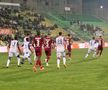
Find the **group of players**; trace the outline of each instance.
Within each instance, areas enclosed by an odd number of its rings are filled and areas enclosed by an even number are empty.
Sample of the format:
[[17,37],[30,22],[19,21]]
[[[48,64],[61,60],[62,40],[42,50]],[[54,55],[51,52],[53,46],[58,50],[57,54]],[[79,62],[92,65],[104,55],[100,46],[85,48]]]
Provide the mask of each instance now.
[[[14,37],[10,42],[8,48],[8,58],[6,66],[8,69],[11,59],[13,56],[14,54],[17,58],[18,64],[17,64],[19,68],[20,66],[20,64],[24,64],[25,60],[28,59],[29,63],[32,64],[31,59],[31,53],[34,53],[35,61],[34,59],[35,63],[33,67],[33,69],[36,73],[38,67],[41,69],[39,70],[44,70],[44,67],[41,62],[42,51],[43,47],[46,55],[45,63],[46,61],[46,66],[50,66],[49,65],[48,63],[51,57],[52,49],[54,48],[56,49],[57,63],[57,67],[59,70],[60,66],[60,62],[61,56],[63,60],[63,64],[66,69],[66,55],[70,56],[69,57],[70,60],[71,58],[71,52],[72,38],[69,33],[65,38],[62,34],[62,32],[59,32],[59,34],[54,41],[53,39],[52,39],[50,34],[49,34],[45,36],[46,35],[41,35],[39,31],[38,30],[37,35],[36,34],[30,42],[30,38],[29,36],[25,36],[24,40],[23,45],[19,45],[17,37]],[[21,53],[21,55],[23,50],[22,62],[20,59],[20,56],[22,56],[18,53]],[[67,48],[67,53],[65,53],[65,52]]]
[[102,37],[103,36],[99,36],[99,38],[95,39],[97,38],[93,37],[92,38],[89,43],[89,46],[88,51],[84,58],[84,60],[88,57],[91,52],[93,51],[93,57],[92,55],[93,59],[95,57],[101,56],[102,54],[103,49],[104,45],[104,41]]
[[[37,32],[37,36],[36,34],[30,42],[30,38],[29,35],[25,36],[24,40],[23,45],[19,45],[17,37],[14,37],[10,42],[8,47],[9,49],[8,54],[8,58],[6,66],[8,69],[11,59],[13,56],[14,54],[17,58],[18,64],[17,64],[19,68],[20,66],[20,64],[24,64],[25,60],[28,59],[29,63],[32,64],[31,59],[31,53],[34,53],[34,59],[35,63],[33,67],[33,69],[36,73],[36,71],[39,66],[40,70],[44,70],[44,68],[41,62],[42,51],[43,47],[46,55],[45,63],[46,61],[46,66],[50,66],[49,65],[48,63],[51,57],[52,49],[54,48],[56,49],[57,63],[57,67],[59,70],[60,66],[60,62],[61,56],[63,60],[63,64],[66,69],[66,55],[68,55],[68,58],[71,59],[71,49],[72,49],[71,47],[73,42],[72,39],[71,35],[69,33],[65,38],[62,34],[62,32],[59,32],[59,34],[54,41],[53,39],[52,39],[50,34],[49,34],[45,36],[46,35],[41,35],[40,32]],[[96,40],[94,36],[91,40],[90,39],[88,51],[84,58],[84,61],[93,50],[93,57],[100,56],[101,56],[103,50],[104,42],[101,36],[97,39]],[[22,59],[22,60],[21,62],[20,57],[21,55],[19,53],[23,54]],[[67,53],[65,52],[67,49]]]

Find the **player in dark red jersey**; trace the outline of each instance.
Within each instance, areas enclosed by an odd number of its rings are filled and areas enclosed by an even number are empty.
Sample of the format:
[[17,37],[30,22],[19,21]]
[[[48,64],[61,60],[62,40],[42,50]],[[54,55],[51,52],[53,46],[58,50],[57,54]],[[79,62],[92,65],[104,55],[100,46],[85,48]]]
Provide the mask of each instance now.
[[37,59],[35,62],[35,64],[33,68],[34,72],[36,72],[36,67],[39,66],[40,68],[40,70],[44,70],[44,68],[41,63],[41,59],[42,51],[43,39],[40,35],[40,32],[37,32],[37,35],[34,37],[33,42],[33,47],[34,47]]
[[98,43],[97,55],[100,56],[102,55],[104,45],[104,41],[102,37],[103,36],[99,36]]
[[65,54],[68,55],[70,61],[71,57],[71,53],[72,47],[71,49],[72,41],[72,37],[70,35],[69,33],[66,38],[66,47],[68,52]]
[[51,54],[52,44],[53,42],[51,37],[49,33],[44,39],[44,48],[46,56],[45,63],[46,61],[46,66],[48,66],[48,61],[50,60]]

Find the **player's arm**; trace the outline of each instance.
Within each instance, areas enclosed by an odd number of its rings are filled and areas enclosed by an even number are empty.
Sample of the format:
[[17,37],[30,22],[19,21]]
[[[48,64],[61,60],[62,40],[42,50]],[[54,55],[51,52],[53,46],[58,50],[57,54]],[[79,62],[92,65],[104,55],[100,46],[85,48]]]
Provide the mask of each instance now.
[[57,45],[56,44],[56,40],[53,40],[53,47],[54,49]]
[[71,36],[70,40],[70,44],[73,44],[73,40]]
[[105,42],[102,38],[102,47],[104,47],[105,43]]
[[35,42],[34,44],[34,37],[31,43],[33,47],[34,49],[35,47],[34,46]]
[[21,50],[19,46],[19,43],[17,43],[17,47],[20,53],[21,53]]
[[33,53],[31,48],[30,47],[30,43],[28,46],[29,50]]
[[7,47],[8,52],[11,44],[11,43],[10,41],[8,46]]

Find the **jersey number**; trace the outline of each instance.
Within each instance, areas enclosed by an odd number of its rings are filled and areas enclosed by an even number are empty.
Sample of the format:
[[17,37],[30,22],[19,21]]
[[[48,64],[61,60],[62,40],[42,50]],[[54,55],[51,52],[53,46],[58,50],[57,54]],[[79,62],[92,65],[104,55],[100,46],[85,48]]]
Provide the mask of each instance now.
[[62,39],[58,39],[58,44],[62,44]]

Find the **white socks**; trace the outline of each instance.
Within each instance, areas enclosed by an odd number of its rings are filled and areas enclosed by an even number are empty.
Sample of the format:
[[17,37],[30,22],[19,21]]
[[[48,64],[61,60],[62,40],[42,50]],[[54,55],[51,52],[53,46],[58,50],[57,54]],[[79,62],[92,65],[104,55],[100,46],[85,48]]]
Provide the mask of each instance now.
[[31,60],[31,58],[28,58],[28,62],[31,63],[32,63]]
[[57,67],[60,68],[60,59],[57,59]]
[[86,59],[88,56],[88,52],[85,56]]
[[8,67],[10,63],[10,59],[7,60],[7,65],[6,66]]
[[[57,67],[60,68],[60,59],[57,59]],[[63,65],[66,65],[66,59],[67,58],[63,57]]]
[[20,58],[17,58],[18,62],[18,67],[20,64]]
[[66,65],[66,59],[67,58],[63,57],[63,64]]

